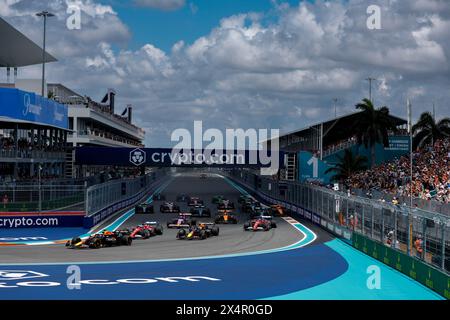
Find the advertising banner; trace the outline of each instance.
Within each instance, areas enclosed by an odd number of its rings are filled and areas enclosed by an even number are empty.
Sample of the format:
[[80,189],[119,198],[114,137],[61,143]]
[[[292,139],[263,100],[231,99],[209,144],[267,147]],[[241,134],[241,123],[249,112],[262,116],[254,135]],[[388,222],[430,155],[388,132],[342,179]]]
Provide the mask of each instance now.
[[57,127],[64,129],[68,129],[68,107],[53,100],[44,98],[37,94],[12,88],[0,88],[0,116],[20,120],[34,122]]
[[323,161],[313,155],[312,153],[304,151],[300,151],[299,154],[299,179],[301,182],[316,181],[327,184],[330,183],[332,174],[325,174],[326,170],[331,167]]
[[402,252],[398,251],[380,243],[374,241],[366,237],[356,233],[353,233],[353,246],[357,249],[394,268],[435,291],[444,297],[450,300],[450,292],[449,287],[450,281],[450,277],[441,271],[430,266],[415,258],[408,256]]
[[79,227],[83,226],[84,213],[80,214],[66,215],[54,213],[53,215],[10,215],[0,216],[0,229],[11,229],[34,228],[58,228],[75,227]]
[[[212,167],[216,166],[228,168],[241,168],[245,167],[260,168],[267,168],[277,163],[267,163],[258,151],[250,150],[205,150],[185,149],[177,150],[169,148],[129,148],[107,147],[79,147],[75,149],[75,161],[77,165],[97,165],[101,166],[106,165],[127,166],[136,167],[143,166],[166,167]],[[278,156],[274,154],[275,157],[282,157],[284,153],[280,152]]]

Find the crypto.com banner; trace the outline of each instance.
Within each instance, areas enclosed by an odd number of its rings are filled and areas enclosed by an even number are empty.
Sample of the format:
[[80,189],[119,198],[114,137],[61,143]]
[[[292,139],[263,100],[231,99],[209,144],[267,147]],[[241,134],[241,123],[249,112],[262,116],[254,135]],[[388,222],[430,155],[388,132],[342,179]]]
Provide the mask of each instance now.
[[193,149],[177,150],[166,148],[134,148],[98,147],[78,147],[75,151],[76,165],[97,165],[126,166],[173,167],[205,167],[210,166],[214,167],[235,168],[251,167],[254,168],[270,168],[277,172],[280,166],[284,161],[284,154],[281,152],[272,152],[269,150],[211,150],[197,150]]

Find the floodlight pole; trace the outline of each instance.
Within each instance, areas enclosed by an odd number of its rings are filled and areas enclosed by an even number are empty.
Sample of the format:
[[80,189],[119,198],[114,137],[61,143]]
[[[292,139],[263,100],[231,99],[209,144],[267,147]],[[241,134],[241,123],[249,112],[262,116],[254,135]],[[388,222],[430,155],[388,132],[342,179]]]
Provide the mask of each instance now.
[[410,257],[411,254],[412,246],[412,224],[411,217],[412,219],[413,201],[413,147],[412,143],[413,143],[412,120],[412,106],[408,98],[407,104],[408,122],[408,126],[410,145],[410,199],[408,219],[408,239],[407,252]]
[[335,116],[335,120],[337,117],[337,103],[338,99],[337,98],[333,98],[334,106]]
[[372,82],[377,80],[377,79],[370,77],[366,79],[369,83],[369,99],[373,104],[372,97]]
[[47,11],[43,11],[38,13],[37,12],[36,16],[45,18],[44,19],[43,42],[42,62],[42,82],[41,93],[42,97],[45,97],[45,68],[46,48],[46,31],[47,17],[54,17],[55,15]]

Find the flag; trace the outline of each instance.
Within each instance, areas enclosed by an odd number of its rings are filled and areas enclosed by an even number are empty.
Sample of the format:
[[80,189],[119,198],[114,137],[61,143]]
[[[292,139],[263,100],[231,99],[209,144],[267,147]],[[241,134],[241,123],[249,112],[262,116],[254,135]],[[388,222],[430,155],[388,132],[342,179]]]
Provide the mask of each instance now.
[[408,97],[407,102],[407,111],[408,127],[408,133],[411,133],[412,129],[412,116],[411,107],[411,103]]

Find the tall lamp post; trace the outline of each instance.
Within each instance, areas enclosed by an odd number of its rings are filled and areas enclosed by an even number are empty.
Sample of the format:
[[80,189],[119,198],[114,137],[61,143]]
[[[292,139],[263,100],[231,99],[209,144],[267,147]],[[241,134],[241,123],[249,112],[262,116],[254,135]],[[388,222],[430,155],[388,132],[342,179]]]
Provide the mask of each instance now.
[[45,70],[46,42],[46,28],[47,18],[50,17],[54,17],[55,15],[47,11],[43,11],[38,13],[37,12],[36,16],[45,18],[44,19],[44,25],[43,44],[43,50],[42,59],[43,57],[42,66],[42,88],[41,94],[42,92],[42,97],[45,97]]
[[370,77],[365,80],[369,82],[369,99],[373,104],[372,97],[372,82],[378,80],[378,79]]
[[410,198],[408,220],[408,242],[407,251],[408,255],[411,255],[412,245],[412,236],[413,238],[412,231],[413,233],[412,226],[412,221],[411,221],[413,206],[413,147],[412,142],[413,144],[412,119],[412,107],[411,103],[409,99],[407,99],[407,105],[408,127],[409,136],[410,152],[410,191],[409,189],[410,194]]
[[42,167],[41,163],[39,163],[38,168],[38,210],[39,214],[41,213],[42,209],[42,196],[41,179],[41,175]]
[[333,98],[334,105],[335,119],[337,118],[337,103],[338,99],[337,98]]

